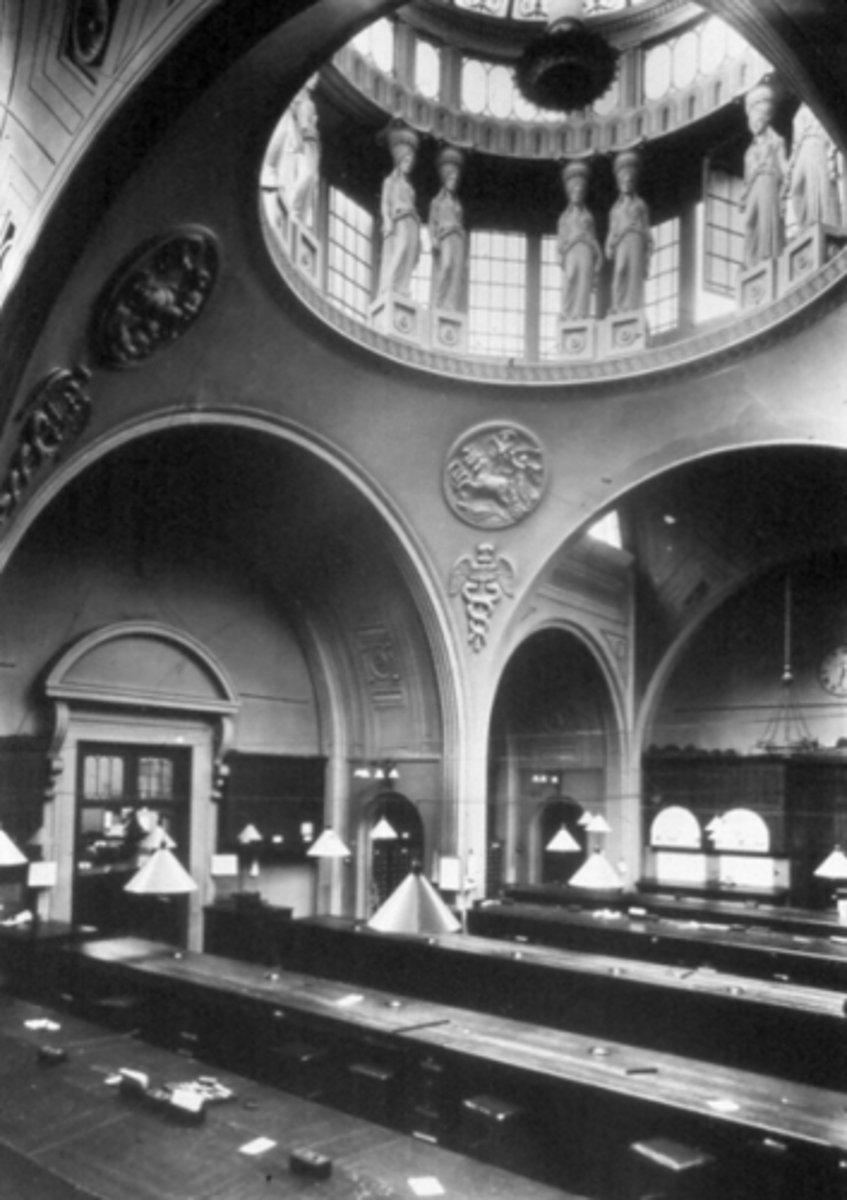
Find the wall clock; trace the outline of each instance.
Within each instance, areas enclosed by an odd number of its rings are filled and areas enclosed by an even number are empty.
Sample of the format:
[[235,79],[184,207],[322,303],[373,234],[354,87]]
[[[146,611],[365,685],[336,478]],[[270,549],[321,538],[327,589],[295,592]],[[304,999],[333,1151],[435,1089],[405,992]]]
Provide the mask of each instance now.
[[822,687],[829,692],[838,696],[847,696],[847,646],[841,645],[833,649],[824,656],[819,665],[818,672],[818,678]]

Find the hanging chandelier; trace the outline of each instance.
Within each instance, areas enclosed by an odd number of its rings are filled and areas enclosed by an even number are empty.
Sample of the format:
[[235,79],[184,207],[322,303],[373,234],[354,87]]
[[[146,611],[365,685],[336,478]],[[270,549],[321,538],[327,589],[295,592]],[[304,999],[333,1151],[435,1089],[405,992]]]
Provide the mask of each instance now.
[[790,576],[786,575],[784,587],[783,642],[783,665],[780,683],[781,687],[781,697],[773,716],[767,725],[762,736],[754,747],[754,752],[781,755],[812,751],[819,748],[818,743],[811,735],[794,694],[794,675],[792,661],[792,592]]
[[547,25],[544,33],[527,44],[515,68],[515,81],[522,95],[531,103],[542,108],[565,112],[586,108],[606,92],[614,80],[619,54],[601,35],[588,28],[584,22],[584,0],[550,0]]

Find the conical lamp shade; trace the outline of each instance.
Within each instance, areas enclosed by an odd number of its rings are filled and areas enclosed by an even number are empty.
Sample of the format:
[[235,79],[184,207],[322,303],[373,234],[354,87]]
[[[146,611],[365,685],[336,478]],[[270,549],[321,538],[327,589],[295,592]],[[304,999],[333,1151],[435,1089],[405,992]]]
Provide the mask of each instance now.
[[610,827],[603,814],[595,814],[585,823],[584,828],[588,833],[601,834],[605,834],[610,832]]
[[847,880],[847,857],[840,847],[836,847],[815,870],[814,875],[818,877],[839,880]]
[[345,858],[351,856],[351,851],[331,828],[326,828],[307,852],[308,856],[323,858]]
[[593,815],[589,812],[585,810],[577,820],[577,824],[582,828],[585,828],[593,819]]
[[368,922],[368,927],[381,932],[437,934],[456,932],[462,927],[431,883],[417,871],[411,871]]
[[377,822],[371,831],[371,836],[372,840],[396,840],[398,836],[394,828],[383,815]]
[[12,840],[4,830],[0,829],[0,866],[6,867],[22,865],[28,861],[26,857],[18,848]]
[[569,886],[595,890],[622,890],[623,884],[613,866],[602,852],[598,850],[589,856],[583,865],[568,881]]
[[549,842],[545,848],[549,852],[570,852],[579,851],[581,848],[579,844],[563,825]]
[[161,895],[183,894],[196,890],[198,886],[168,848],[161,848],[153,853],[147,861],[125,886],[125,891],[136,894]]
[[251,843],[262,841],[262,836],[254,824],[250,823],[244,827],[238,835],[238,841],[243,845],[248,845]]

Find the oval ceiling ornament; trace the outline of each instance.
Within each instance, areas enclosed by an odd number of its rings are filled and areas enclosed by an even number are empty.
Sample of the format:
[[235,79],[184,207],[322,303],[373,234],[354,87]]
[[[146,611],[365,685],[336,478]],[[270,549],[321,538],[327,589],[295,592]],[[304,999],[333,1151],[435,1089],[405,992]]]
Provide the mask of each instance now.
[[104,290],[95,307],[91,333],[93,351],[100,365],[121,369],[138,365],[179,339],[196,320],[207,304],[218,274],[219,258],[216,240],[207,230],[197,227],[182,227],[144,245],[120,267]]

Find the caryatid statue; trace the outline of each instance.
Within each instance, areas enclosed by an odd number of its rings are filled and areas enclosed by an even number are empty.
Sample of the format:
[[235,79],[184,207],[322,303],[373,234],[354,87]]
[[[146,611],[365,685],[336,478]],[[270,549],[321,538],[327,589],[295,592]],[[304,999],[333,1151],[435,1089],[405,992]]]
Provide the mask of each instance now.
[[614,162],[614,172],[619,194],[610,212],[609,226],[605,247],[606,256],[613,264],[611,291],[611,312],[616,314],[643,311],[645,299],[645,282],[648,274],[653,245],[648,205],[637,193],[641,157],[635,150],[618,153]]
[[807,105],[801,104],[794,118],[792,151],[788,166],[785,190],[790,199],[799,233],[816,224],[839,225],[841,218],[835,167],[835,148],[817,119]]
[[766,260],[778,257],[784,246],[783,194],[788,164],[784,139],[772,128],[775,100],[773,89],[768,83],[761,83],[749,92],[745,102],[749,129],[753,138],[744,156],[744,190],[742,200],[745,228],[745,266],[750,268]]
[[590,167],[586,161],[576,161],[563,166],[561,177],[568,204],[560,216],[557,228],[557,245],[562,271],[561,315],[564,320],[579,320],[589,316],[592,295],[603,261],[602,250],[596,235],[595,221],[586,204],[590,178]]
[[317,189],[320,163],[320,144],[317,111],[312,94],[319,78],[312,76],[293,99],[278,126],[266,160],[281,200],[294,217],[302,223],[314,226]]
[[431,240],[433,260],[432,301],[434,308],[462,313],[466,307],[467,234],[465,230],[463,208],[458,192],[465,156],[461,150],[452,146],[443,146],[437,154],[437,166],[442,186],[430,203],[428,225]]
[[381,215],[382,253],[378,294],[395,293],[404,296],[411,295],[411,280],[420,255],[420,238],[421,220],[416,207],[416,193],[410,178],[416,159],[420,137],[414,130],[398,122],[389,128],[388,141],[394,165],[393,169],[383,182],[380,209]]

